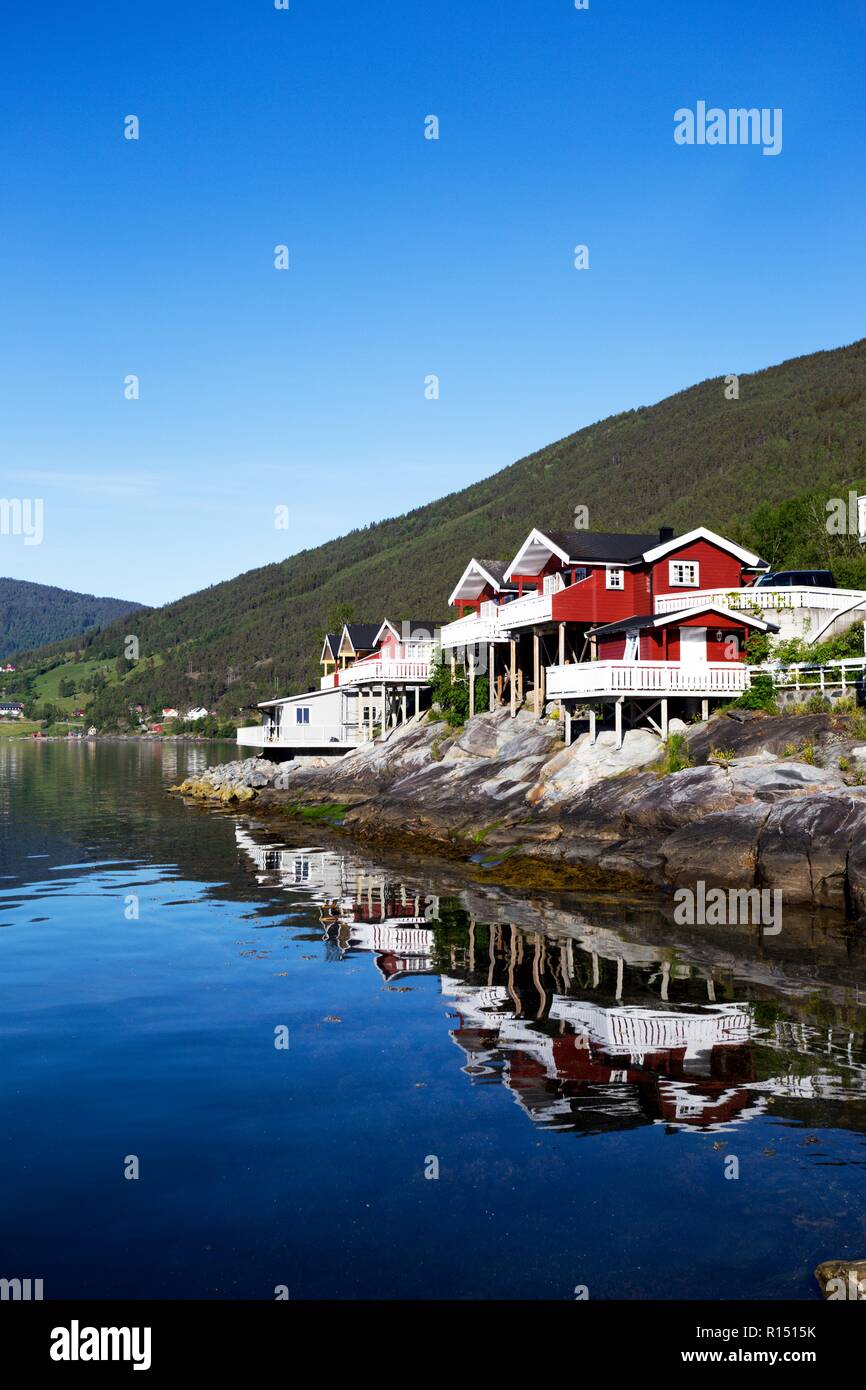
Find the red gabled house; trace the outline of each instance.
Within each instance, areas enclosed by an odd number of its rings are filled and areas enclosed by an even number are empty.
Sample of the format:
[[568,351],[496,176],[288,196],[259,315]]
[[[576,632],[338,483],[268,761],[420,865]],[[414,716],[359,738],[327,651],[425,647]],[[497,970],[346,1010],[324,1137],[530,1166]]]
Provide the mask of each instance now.
[[[732,612],[716,595],[746,590],[769,565],[756,554],[703,526],[678,536],[667,526],[654,533],[606,533],[533,529],[501,576],[483,572],[482,562],[471,561],[450,599],[462,616],[442,631],[443,648],[471,650],[470,671],[486,670],[491,678],[491,705],[508,691],[513,713],[531,688],[537,714],[551,695],[567,709],[606,699],[617,701],[617,730],[621,737],[622,698],[664,698],[661,726],[667,732],[667,696],[699,697],[705,713],[709,698],[733,698],[745,688],[744,647],[750,632],[776,629],[747,611]],[[509,642],[507,661],[497,660],[497,643]]]

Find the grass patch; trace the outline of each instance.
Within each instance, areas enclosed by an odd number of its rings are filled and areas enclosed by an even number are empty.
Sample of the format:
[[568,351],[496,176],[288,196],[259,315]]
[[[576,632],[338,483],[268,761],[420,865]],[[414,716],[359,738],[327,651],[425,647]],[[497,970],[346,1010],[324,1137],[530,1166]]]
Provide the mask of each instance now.
[[482,844],[489,833],[504,823],[501,818],[477,830],[470,833],[467,838],[474,843],[478,844]]
[[348,809],[348,805],[343,803],[327,803],[311,805],[296,803],[286,809],[286,813],[309,824],[322,824],[337,825],[342,824]]
[[670,735],[664,744],[661,758],[656,769],[658,775],[662,776],[671,774],[691,767],[692,763],[685,737],[682,733],[675,733]]

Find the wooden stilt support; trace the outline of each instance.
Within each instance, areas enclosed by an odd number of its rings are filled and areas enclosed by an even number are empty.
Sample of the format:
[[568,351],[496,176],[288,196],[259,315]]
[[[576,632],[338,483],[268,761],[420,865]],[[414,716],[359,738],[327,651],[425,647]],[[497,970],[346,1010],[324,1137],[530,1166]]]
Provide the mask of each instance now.
[[623,703],[622,696],[615,701],[615,746],[617,750],[621,749],[623,740],[623,721],[622,717],[623,713]]
[[667,698],[663,698],[661,702],[661,736],[663,740],[667,740],[668,736],[668,702]]
[[701,715],[703,722],[709,719],[709,700],[705,698],[701,702]]
[[513,637],[510,641],[510,678],[509,682],[510,694],[510,713],[512,718],[516,717],[517,694],[517,673],[516,650],[516,641]]
[[570,747],[572,735],[572,717],[570,709],[566,707],[565,710],[565,745]]
[[565,665],[565,630],[566,626],[564,622],[559,622],[558,645],[558,661],[560,665]]
[[589,715],[590,733],[590,741],[591,745],[595,745],[597,733],[596,726],[596,709],[594,705],[590,707]]
[[488,676],[489,696],[488,705],[491,712],[495,709],[495,644],[491,641],[488,645]]
[[474,648],[468,653],[469,679],[469,718],[474,717],[475,711],[475,654]]

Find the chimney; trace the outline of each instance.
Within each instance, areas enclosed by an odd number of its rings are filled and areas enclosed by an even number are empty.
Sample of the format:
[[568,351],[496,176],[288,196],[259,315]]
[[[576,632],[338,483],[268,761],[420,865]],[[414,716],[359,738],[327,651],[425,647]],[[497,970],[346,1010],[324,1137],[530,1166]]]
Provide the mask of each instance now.
[[669,526],[663,526],[659,528],[659,543],[664,544],[674,539],[674,528]]

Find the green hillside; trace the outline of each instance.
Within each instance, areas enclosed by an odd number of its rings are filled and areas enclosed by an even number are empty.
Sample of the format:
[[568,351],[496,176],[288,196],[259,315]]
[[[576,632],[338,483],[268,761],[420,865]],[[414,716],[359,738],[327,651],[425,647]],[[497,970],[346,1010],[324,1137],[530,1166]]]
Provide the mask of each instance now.
[[0,657],[5,658],[22,651],[77,636],[108,625],[142,607],[134,602],[79,593],[52,586],[0,577]]
[[[129,702],[215,705],[232,716],[261,698],[302,689],[318,674],[318,649],[329,611],[349,603],[356,618],[447,616],[446,598],[471,554],[511,556],[531,525],[569,528],[577,505],[588,507],[590,529],[646,531],[664,523],[683,530],[702,523],[745,541],[771,540],[775,565],[785,560],[786,525],[772,510],[790,497],[842,495],[866,476],[866,339],[847,347],[796,359],[739,380],[739,400],[726,399],[724,378],[706,381],[658,403],[600,421],[515,463],[483,481],[430,504],[243,575],[95,634],[78,644],[76,659],[117,661],[130,628],[140,639],[141,662],[93,696],[93,712],[106,723],[122,717]],[[796,511],[798,555],[814,548],[827,564],[827,536],[813,510]],[[844,582],[866,581],[866,567],[856,542],[840,541],[835,548],[845,556]],[[42,652],[41,665],[59,655]]]

